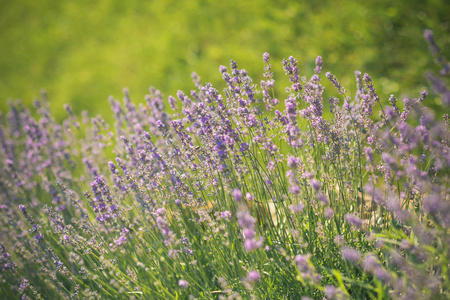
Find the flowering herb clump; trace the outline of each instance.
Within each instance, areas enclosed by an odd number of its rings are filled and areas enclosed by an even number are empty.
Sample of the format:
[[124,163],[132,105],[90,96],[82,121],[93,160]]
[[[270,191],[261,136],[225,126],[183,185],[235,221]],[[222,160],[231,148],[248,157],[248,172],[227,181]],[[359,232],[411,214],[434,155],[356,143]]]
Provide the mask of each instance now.
[[[53,119],[46,100],[36,101],[34,113],[17,103],[11,103],[10,111],[0,119],[0,193],[1,197],[0,294],[5,298],[42,299],[60,298],[69,299],[212,299],[348,299],[423,299],[449,297],[449,244],[450,208],[448,184],[450,131],[448,114],[440,122],[426,106],[427,92],[400,102],[392,95],[386,107],[369,74],[355,72],[357,92],[352,97],[331,72],[321,73],[325,63],[318,56],[313,75],[308,79],[300,74],[297,61],[293,56],[281,62],[290,82],[285,95],[274,95],[275,82],[269,54],[264,53],[264,79],[258,84],[234,61],[219,69],[227,86],[222,93],[193,74],[195,89],[188,94],[181,91],[165,100],[159,91],[151,88],[143,104],[136,106],[125,89],[122,104],[111,97],[110,101],[116,122],[112,128],[100,116],[91,118],[84,114],[80,120],[67,105],[68,118],[60,124]],[[168,101],[172,114],[164,108]]]

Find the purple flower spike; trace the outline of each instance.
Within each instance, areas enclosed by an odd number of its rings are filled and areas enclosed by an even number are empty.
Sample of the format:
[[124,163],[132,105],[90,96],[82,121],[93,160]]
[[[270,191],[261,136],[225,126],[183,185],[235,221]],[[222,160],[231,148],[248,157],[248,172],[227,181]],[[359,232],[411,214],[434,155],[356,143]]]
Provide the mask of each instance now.
[[338,80],[332,73],[328,72],[325,74],[326,76],[334,86],[338,89],[338,93],[340,94],[344,94],[346,93],[346,89],[342,87],[339,81]]
[[316,67],[314,70],[316,74],[320,74],[322,70],[323,64],[322,57],[320,56],[319,55],[316,59],[315,63]]
[[108,164],[110,170],[114,175],[116,171],[116,167],[115,164],[111,161],[109,161]]
[[257,241],[255,238],[256,233],[255,228],[255,220],[250,214],[248,211],[242,210],[244,211],[239,211],[237,214],[238,219],[238,223],[242,230],[244,238],[245,238],[244,244],[244,248],[249,252],[262,246],[263,240],[261,237]]
[[430,51],[431,53],[435,55],[439,53],[440,51],[440,49],[435,42],[433,33],[431,30],[427,29],[424,32],[424,36],[428,43],[429,43]]

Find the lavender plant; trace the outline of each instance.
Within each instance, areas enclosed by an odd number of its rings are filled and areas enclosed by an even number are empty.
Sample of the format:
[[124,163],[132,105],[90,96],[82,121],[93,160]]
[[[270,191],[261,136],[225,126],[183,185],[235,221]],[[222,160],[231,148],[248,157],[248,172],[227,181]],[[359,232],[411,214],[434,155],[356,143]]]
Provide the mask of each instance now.
[[[193,74],[195,88],[188,95],[181,91],[167,99],[173,113],[166,110],[161,92],[152,87],[143,104],[136,106],[125,89],[123,103],[111,98],[110,103],[116,121],[113,128],[99,116],[89,119],[85,113],[80,120],[67,105],[68,118],[59,125],[51,116],[45,94],[32,112],[18,102],[10,103],[10,111],[0,118],[1,254],[0,292],[3,298],[42,299],[54,298],[121,299],[348,299],[436,299],[449,297],[449,247],[450,203],[448,198],[449,144],[449,117],[440,122],[425,106],[427,91],[400,104],[392,94],[385,107],[369,75],[355,71],[357,92],[352,98],[335,75],[328,72],[322,76],[323,60],[318,56],[313,75],[308,79],[300,74],[296,58],[290,57],[281,63],[290,82],[285,95],[274,95],[275,80],[269,54],[264,53],[264,79],[257,83],[232,60],[230,67],[219,67],[226,86],[222,93]],[[326,91],[326,85],[337,88],[335,93]]]

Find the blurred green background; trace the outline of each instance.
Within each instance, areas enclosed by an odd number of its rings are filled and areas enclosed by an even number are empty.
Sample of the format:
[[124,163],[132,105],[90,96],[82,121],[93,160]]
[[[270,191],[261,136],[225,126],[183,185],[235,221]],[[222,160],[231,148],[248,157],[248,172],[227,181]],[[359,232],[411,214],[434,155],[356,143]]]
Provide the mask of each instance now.
[[[303,1],[233,0],[221,1],[203,0],[133,1],[81,0],[75,1],[21,0],[17,1],[0,1],[0,111],[7,111],[7,99],[20,99],[29,106],[40,94],[40,89],[45,88],[49,96],[52,109],[58,119],[66,115],[61,105],[69,102],[77,114],[87,108],[92,116],[101,113],[109,120],[108,95],[122,99],[122,87],[128,87],[134,102],[143,102],[150,85],[161,90],[166,98],[180,89],[189,92],[193,87],[190,75],[195,70],[201,77],[203,82],[212,82],[220,91],[223,85],[218,65],[229,65],[230,58],[237,60],[239,67],[247,69],[257,83],[262,77],[262,53],[270,52],[277,79],[284,78],[280,62],[291,54],[297,58],[303,74],[309,76],[313,75],[314,61],[319,54],[325,61],[324,71],[332,71],[350,91],[354,85],[354,69],[371,74],[381,97],[393,93],[400,97],[405,94],[418,95],[421,89],[428,87],[423,75],[425,70],[434,68],[433,59],[423,38],[423,30],[429,28],[434,31],[437,43],[449,58],[450,33],[450,1],[440,0],[421,1],[415,0],[396,1],[378,0],[354,1]],[[279,84],[278,90],[283,92],[284,86]]]

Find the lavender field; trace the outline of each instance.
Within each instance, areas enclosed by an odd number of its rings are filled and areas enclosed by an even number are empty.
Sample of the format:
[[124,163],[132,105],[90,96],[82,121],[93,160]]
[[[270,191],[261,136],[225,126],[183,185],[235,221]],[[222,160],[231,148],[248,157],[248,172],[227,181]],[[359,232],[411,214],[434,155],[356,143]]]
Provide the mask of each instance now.
[[[264,79],[258,83],[235,61],[218,69],[227,87],[220,91],[194,73],[192,90],[166,96],[153,87],[139,105],[135,105],[126,88],[122,101],[109,98],[115,124],[108,124],[100,116],[78,115],[66,104],[67,118],[58,123],[50,112],[46,93],[31,108],[11,101],[9,111],[0,115],[0,264],[0,299],[448,299],[450,295],[450,213],[449,190],[450,138],[449,117],[450,93],[445,81],[450,65],[441,55],[430,30],[424,36],[442,69],[439,74],[427,73],[433,91],[417,90],[417,97],[381,99],[370,76],[362,71],[349,70],[355,76],[356,94],[350,94],[335,75],[329,72],[321,57],[316,57],[314,70],[299,70],[297,59],[291,56],[281,62],[289,83],[284,93],[274,93],[276,82],[269,53],[259,58]],[[432,92],[441,99],[441,112],[427,109],[427,95]],[[112,114],[106,107],[103,114]]]

